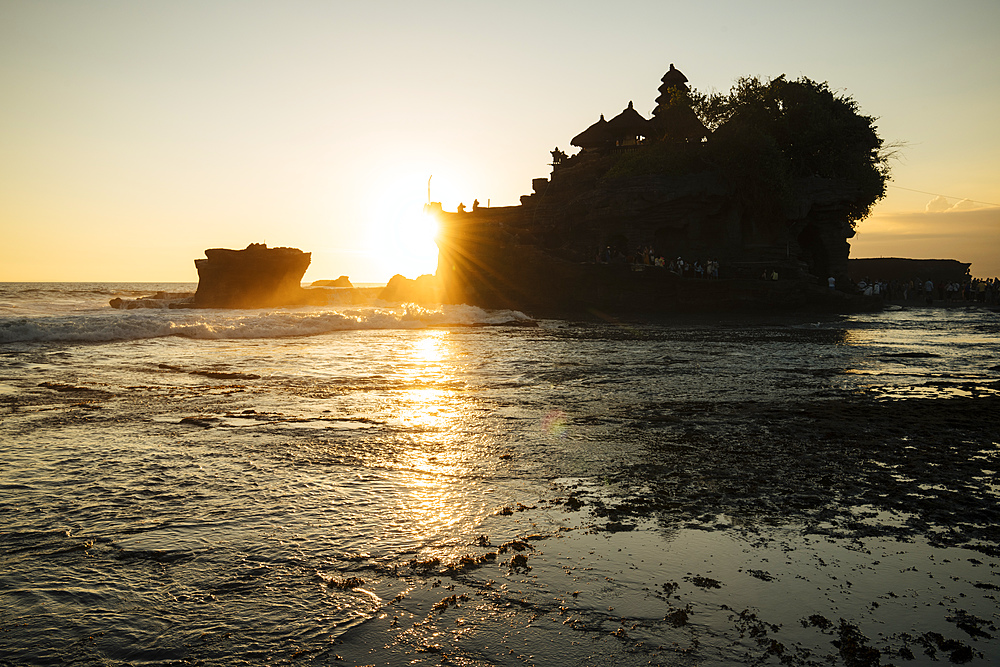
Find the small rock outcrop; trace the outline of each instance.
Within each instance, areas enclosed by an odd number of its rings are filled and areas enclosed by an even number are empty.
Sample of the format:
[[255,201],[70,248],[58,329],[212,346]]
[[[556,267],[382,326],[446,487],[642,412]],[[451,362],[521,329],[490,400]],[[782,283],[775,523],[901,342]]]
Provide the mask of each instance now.
[[132,299],[114,298],[109,301],[110,306],[116,309],[127,310],[146,308],[159,309],[182,308],[193,307],[194,293],[180,292],[168,292],[160,291],[153,295]]
[[136,299],[116,298],[110,300],[111,307],[122,310],[142,308],[204,308],[245,309],[306,306],[359,305],[371,303],[383,288],[355,288],[345,275],[334,281],[316,281],[308,288],[301,287],[301,280],[311,261],[311,254],[295,248],[269,248],[264,244],[251,244],[242,250],[224,249],[209,249],[205,251],[206,258],[194,260],[200,277],[196,293],[161,293]]
[[378,299],[384,301],[392,303],[415,303],[421,305],[435,305],[441,302],[440,286],[437,277],[433,275],[422,275],[414,280],[398,274],[393,276],[387,284],[378,294]]
[[344,275],[335,280],[319,280],[311,283],[311,287],[343,288],[352,288],[354,287],[348,276]]
[[194,260],[199,276],[199,285],[192,305],[197,308],[260,308],[306,304],[310,301],[308,292],[301,287],[301,280],[311,261],[311,254],[295,248],[269,248],[264,244],[251,244],[242,250],[220,249],[209,249],[205,251],[206,259]]

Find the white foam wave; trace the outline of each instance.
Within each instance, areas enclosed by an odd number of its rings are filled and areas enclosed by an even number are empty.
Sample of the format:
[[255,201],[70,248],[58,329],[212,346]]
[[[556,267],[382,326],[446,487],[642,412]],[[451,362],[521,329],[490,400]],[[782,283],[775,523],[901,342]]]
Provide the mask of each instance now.
[[481,326],[531,323],[530,317],[516,311],[487,311],[477,307],[464,305],[444,306],[436,310],[408,304],[399,308],[360,307],[335,309],[301,309],[268,311],[174,310],[155,310],[109,311],[96,314],[50,317],[0,317],[0,343],[31,342],[112,342],[176,336],[198,339],[242,339],[310,336],[345,330],[395,329],[452,326]]

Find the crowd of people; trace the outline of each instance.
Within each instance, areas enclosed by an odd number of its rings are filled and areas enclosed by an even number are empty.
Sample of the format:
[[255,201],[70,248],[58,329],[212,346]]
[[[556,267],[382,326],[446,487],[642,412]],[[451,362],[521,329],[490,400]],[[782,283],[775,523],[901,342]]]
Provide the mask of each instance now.
[[619,249],[612,249],[609,245],[597,252],[594,262],[604,264],[627,264],[635,266],[651,266],[665,269],[680,277],[714,279],[719,278],[719,262],[715,259],[689,261],[679,257],[668,260],[661,254],[656,254],[652,246],[646,245],[637,248],[632,253],[627,255]]
[[879,296],[890,301],[922,301],[930,304],[936,301],[971,303],[977,303],[989,305],[1000,305],[1000,278],[991,278],[987,279],[971,278],[961,281],[940,281],[936,283],[932,280],[916,278],[907,281],[901,280],[884,281],[865,278],[857,283],[858,292],[867,296]]
[[[719,276],[719,262],[711,258],[703,263],[699,260],[695,260],[693,263],[683,260],[680,256],[674,260],[670,261],[666,268],[673,273],[682,277],[688,277],[717,279]],[[659,266],[664,266],[664,258],[658,258]]]

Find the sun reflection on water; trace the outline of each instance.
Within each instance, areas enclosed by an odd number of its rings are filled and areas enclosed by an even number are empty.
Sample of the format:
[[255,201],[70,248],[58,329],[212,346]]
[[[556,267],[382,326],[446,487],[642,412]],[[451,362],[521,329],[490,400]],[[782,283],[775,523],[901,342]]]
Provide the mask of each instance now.
[[422,337],[414,341],[408,353],[397,367],[397,382],[402,389],[398,402],[398,417],[405,425],[431,433],[446,429],[452,409],[454,378],[450,375],[446,363],[449,351],[448,332],[443,330],[422,331]]
[[403,483],[409,492],[408,512],[414,530],[424,533],[428,537],[453,532],[458,524],[468,519],[470,512],[467,479],[475,454],[458,434],[462,427],[463,397],[457,378],[452,371],[455,353],[448,330],[425,330],[413,339],[409,348],[401,352],[395,379],[399,390],[394,400],[395,416],[407,438],[397,444]]

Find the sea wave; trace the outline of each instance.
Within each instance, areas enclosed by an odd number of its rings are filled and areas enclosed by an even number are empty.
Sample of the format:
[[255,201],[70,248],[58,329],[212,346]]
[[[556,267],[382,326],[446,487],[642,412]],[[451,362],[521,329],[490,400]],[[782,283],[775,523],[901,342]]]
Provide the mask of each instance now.
[[398,308],[361,307],[334,309],[303,309],[262,311],[176,310],[109,311],[105,313],[74,316],[38,317],[0,317],[0,344],[31,342],[107,342],[137,340],[174,336],[195,339],[249,339],[311,336],[346,330],[407,329],[452,326],[471,326],[530,325],[534,321],[522,312],[508,310],[490,311],[467,305],[449,305],[434,309],[408,305]]

